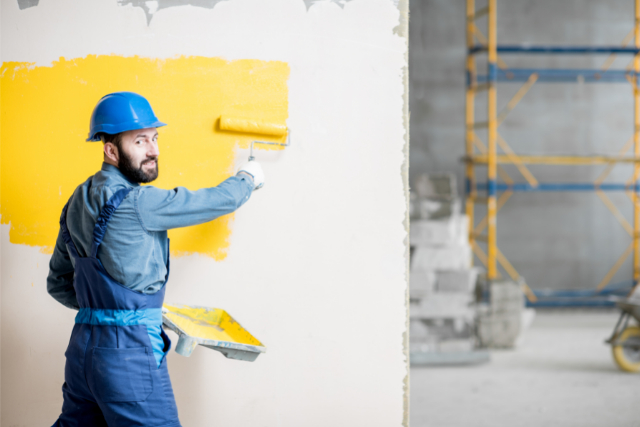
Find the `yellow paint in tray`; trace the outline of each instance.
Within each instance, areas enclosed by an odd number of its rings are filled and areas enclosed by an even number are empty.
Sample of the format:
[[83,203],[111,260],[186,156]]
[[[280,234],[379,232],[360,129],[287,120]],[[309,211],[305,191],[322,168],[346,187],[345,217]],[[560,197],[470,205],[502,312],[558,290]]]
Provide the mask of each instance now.
[[[166,189],[183,186],[193,190],[217,185],[233,173],[237,147],[248,148],[252,135],[222,131],[218,123],[221,116],[250,117],[268,122],[285,123],[288,116],[288,64],[277,61],[244,60],[228,61],[218,58],[182,57],[165,60],[134,57],[91,56],[69,60],[63,58],[47,67],[21,62],[5,62],[0,69],[0,136],[2,155],[0,161],[0,211],[2,224],[11,224],[10,242],[41,247],[42,252],[51,253],[58,233],[60,212],[76,187],[100,169],[102,158],[102,143],[85,143],[92,109],[103,95],[117,91],[134,91],[149,99],[159,119],[169,125],[159,129],[160,178],[151,185]],[[224,259],[228,251],[232,214],[206,224],[170,231],[172,255],[203,254],[218,260]],[[259,149],[271,149],[268,145]]]
[[163,307],[169,311],[163,314],[168,318],[186,334],[190,336],[208,340],[220,341],[257,346],[262,346],[263,344],[253,336],[230,316],[225,310],[214,308],[179,306],[174,306],[166,304]]

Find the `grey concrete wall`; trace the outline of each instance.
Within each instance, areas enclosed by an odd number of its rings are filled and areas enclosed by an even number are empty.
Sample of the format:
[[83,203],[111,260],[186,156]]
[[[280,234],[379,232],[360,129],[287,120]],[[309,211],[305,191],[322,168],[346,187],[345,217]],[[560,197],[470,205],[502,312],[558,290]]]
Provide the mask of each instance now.
[[[564,289],[595,288],[630,243],[630,237],[594,193],[521,193],[513,196],[498,215],[498,242],[502,251],[532,287]],[[459,190],[463,191],[464,169],[459,157],[464,154],[465,58],[465,0],[416,0],[411,2],[410,49],[411,179],[424,172],[456,172]],[[601,84],[537,84],[531,90],[498,130],[517,153],[534,154],[575,154],[616,153],[633,133],[633,107],[631,86],[625,83]],[[566,0],[560,1],[498,0],[498,42],[511,44],[610,45],[619,44],[633,25],[633,2],[629,0]],[[527,67],[598,68],[607,57],[569,56],[504,56],[510,67]],[[533,166],[529,168],[540,182],[592,182],[605,167],[601,166]],[[516,83],[498,85],[498,108],[499,112],[521,85]],[[608,193],[627,219],[631,221],[632,206],[625,194]],[[632,174],[631,166],[618,165],[606,182],[625,182]],[[611,282],[618,283],[632,280],[631,263],[629,258]],[[486,95],[477,97],[476,119],[481,122],[486,116]],[[631,58],[625,57],[616,60],[613,68],[624,68]],[[525,182],[514,167],[505,167],[517,181]],[[486,17],[477,23],[486,35]],[[478,169],[478,178],[486,176],[486,169]],[[486,141],[486,132],[478,131],[481,138]],[[479,0],[478,9],[487,3]],[[487,67],[480,61],[480,71]]]

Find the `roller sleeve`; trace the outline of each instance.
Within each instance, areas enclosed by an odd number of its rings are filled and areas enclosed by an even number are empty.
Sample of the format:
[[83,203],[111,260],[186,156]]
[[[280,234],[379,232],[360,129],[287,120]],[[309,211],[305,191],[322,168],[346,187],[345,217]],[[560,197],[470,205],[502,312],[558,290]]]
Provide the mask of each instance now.
[[237,118],[225,116],[220,116],[220,130],[246,133],[276,136],[285,136],[287,133],[287,129],[286,125],[262,120]]

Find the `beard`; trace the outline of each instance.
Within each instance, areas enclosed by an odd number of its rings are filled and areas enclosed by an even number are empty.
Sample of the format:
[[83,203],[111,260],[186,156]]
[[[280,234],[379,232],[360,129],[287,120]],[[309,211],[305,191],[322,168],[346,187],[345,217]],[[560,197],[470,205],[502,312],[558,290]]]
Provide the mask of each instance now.
[[[129,155],[122,150],[121,149],[118,167],[123,175],[130,181],[134,183],[149,183],[157,179],[159,173],[158,164],[158,157],[145,159],[137,168],[133,160]],[[143,171],[143,166],[150,161],[155,161],[156,163],[155,168],[147,172]]]

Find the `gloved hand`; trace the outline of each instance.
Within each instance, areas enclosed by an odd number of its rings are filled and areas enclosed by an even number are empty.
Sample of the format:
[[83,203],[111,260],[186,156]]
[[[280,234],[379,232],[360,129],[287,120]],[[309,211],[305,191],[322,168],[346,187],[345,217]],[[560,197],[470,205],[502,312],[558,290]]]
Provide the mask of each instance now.
[[253,177],[254,187],[254,191],[263,187],[265,180],[264,173],[259,163],[254,160],[252,160],[242,166],[238,171],[238,173],[243,172],[248,174]]

